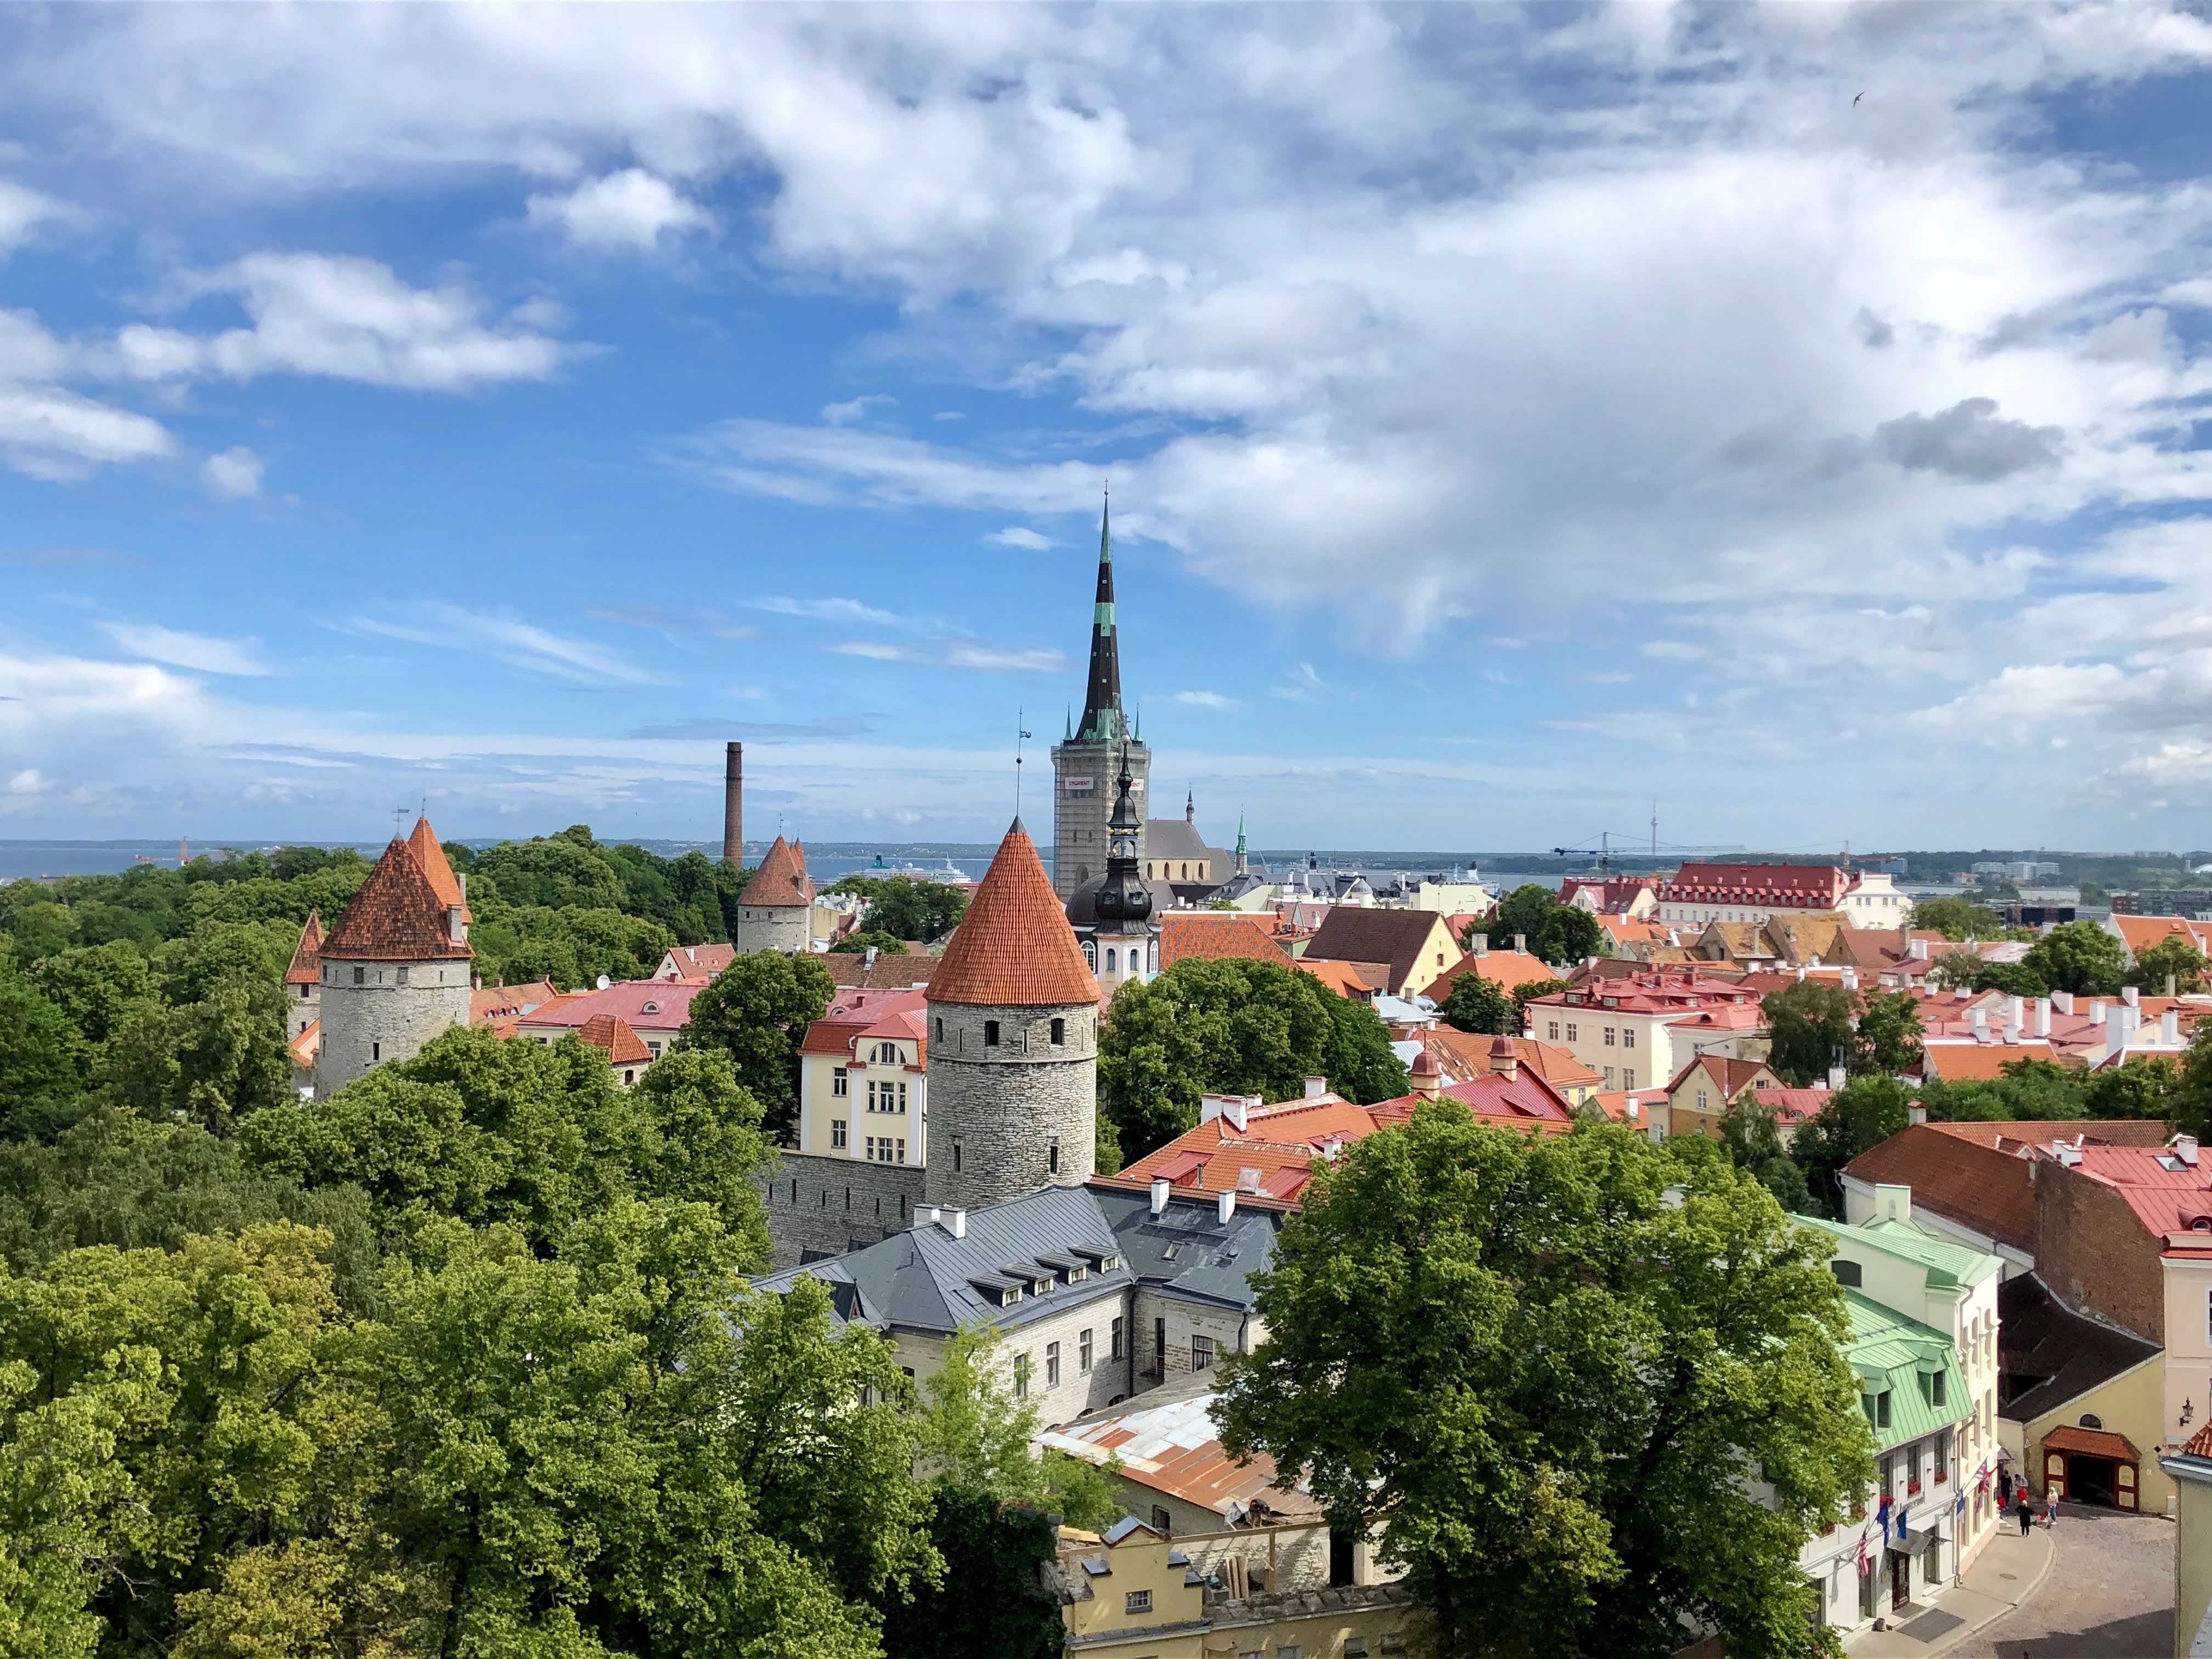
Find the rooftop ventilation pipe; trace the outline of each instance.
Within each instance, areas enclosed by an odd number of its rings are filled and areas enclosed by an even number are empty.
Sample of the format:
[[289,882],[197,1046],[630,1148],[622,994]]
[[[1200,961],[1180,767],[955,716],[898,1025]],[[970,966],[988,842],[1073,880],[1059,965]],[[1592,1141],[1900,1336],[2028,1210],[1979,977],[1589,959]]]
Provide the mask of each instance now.
[[1164,1178],[1155,1178],[1151,1184],[1150,1212],[1155,1218],[1163,1214],[1168,1206],[1172,1188],[1170,1182]]

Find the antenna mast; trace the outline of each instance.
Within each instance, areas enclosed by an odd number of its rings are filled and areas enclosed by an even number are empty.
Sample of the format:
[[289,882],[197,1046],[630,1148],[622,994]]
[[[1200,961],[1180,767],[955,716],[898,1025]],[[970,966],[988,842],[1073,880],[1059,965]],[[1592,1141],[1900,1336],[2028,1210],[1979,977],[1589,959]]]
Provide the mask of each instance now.
[[1033,734],[1024,727],[1025,708],[1018,706],[1018,735],[1016,761],[1016,786],[1015,817],[1019,818],[1021,811],[1022,791],[1023,741],[1030,738]]

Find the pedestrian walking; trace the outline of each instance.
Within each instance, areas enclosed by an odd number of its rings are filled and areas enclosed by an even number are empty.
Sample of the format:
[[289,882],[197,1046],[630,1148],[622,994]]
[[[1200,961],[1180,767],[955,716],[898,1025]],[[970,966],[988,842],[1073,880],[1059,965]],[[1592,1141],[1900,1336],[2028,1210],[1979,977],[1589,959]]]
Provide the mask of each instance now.
[[2019,1494],[2017,1513],[2021,1535],[2024,1537],[2029,1534],[2033,1522],[2033,1515],[2027,1489],[2023,1486]]
[[2054,1493],[2046,1497],[2045,1506],[2044,1522],[2046,1529],[2054,1528],[2058,1510],[2058,1500]]

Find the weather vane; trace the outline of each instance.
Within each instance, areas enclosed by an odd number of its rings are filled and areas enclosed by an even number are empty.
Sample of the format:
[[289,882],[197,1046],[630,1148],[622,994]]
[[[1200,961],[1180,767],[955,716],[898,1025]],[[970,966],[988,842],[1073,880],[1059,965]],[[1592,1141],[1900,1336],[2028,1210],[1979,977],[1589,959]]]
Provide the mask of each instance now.
[[1033,738],[1033,733],[1024,727],[1025,708],[1018,707],[1018,735],[1016,760],[1016,818],[1020,817],[1022,797],[1022,768],[1023,764],[1022,741]]

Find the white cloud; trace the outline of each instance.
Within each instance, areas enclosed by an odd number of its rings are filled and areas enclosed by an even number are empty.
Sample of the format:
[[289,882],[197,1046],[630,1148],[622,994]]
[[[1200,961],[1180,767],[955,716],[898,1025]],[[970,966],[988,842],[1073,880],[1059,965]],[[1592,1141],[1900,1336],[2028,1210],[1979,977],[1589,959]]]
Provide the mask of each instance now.
[[1021,526],[1009,526],[984,537],[988,544],[1036,551],[1047,550],[1057,545],[1055,542],[1036,532]]
[[228,639],[155,625],[107,622],[100,626],[127,653],[170,665],[227,676],[265,676],[274,672],[258,659],[254,641]]
[[820,621],[888,626],[900,625],[902,618],[891,612],[849,598],[830,597],[805,599],[780,596],[769,596],[745,602],[752,608],[770,613]]
[[35,795],[42,793],[49,787],[37,769],[33,768],[17,771],[9,777],[8,784],[9,793],[18,795]]
[[267,462],[248,447],[237,447],[207,458],[201,465],[202,477],[211,493],[224,500],[248,499],[259,495]]
[[1176,693],[1176,699],[1178,702],[1223,712],[1229,712],[1243,707],[1238,700],[1209,690],[1188,690]]
[[517,322],[487,323],[483,301],[464,287],[412,289],[385,265],[366,258],[298,252],[261,252],[189,280],[191,293],[234,297],[252,319],[252,325],[208,335],[140,324],[121,329],[112,345],[89,356],[96,367],[119,378],[157,381],[210,375],[242,381],[273,373],[323,376],[402,390],[464,392],[507,381],[544,380],[580,349]]
[[830,404],[822,410],[822,418],[831,426],[849,425],[866,418],[870,410],[876,406],[891,407],[896,404],[896,398],[886,394],[865,394],[848,401]]
[[557,228],[580,246],[651,251],[676,236],[711,227],[712,216],[658,176],[635,167],[585,182],[566,195],[532,194],[526,205],[531,224]]
[[972,641],[940,641],[921,645],[902,645],[866,641],[847,641],[827,647],[831,653],[878,661],[986,672],[1057,672],[1067,666],[1066,655],[1060,650],[993,647]]
[[70,221],[78,216],[76,210],[55,198],[0,178],[0,258],[29,239],[32,233],[43,223]]
[[1310,663],[1301,661],[1285,675],[1285,678],[1273,690],[1272,695],[1277,698],[1290,701],[1313,701],[1327,688],[1322,678]]
[[398,621],[380,617],[356,617],[349,625],[354,631],[414,643],[482,653],[522,669],[582,683],[656,684],[660,677],[639,668],[616,653],[529,623],[508,612],[481,611],[435,601],[418,607],[419,621]]
[[161,459],[175,453],[175,440],[159,422],[54,386],[9,385],[0,380],[0,458],[20,471],[47,480],[65,481],[82,477],[99,465]]

